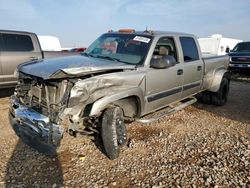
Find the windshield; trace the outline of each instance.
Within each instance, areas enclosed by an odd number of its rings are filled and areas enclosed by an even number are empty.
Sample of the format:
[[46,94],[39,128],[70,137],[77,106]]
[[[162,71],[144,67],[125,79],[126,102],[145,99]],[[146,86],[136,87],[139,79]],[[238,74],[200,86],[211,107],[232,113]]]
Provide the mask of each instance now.
[[239,43],[234,47],[233,51],[236,52],[250,52],[250,42],[242,42],[244,43]]
[[91,44],[87,50],[86,49],[84,53],[81,54],[84,55],[99,58],[107,59],[134,65],[141,64],[145,58],[151,43],[152,37],[150,36],[146,36],[133,34],[115,33],[107,33],[109,34],[104,34]]

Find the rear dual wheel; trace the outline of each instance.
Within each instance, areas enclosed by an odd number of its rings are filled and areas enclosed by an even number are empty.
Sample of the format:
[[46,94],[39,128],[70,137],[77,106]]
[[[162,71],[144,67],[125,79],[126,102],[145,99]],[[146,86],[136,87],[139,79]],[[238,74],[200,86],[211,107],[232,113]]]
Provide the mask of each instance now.
[[122,145],[126,144],[127,138],[127,134],[125,125],[124,120],[123,111],[120,107],[116,106],[108,108],[104,111],[102,119],[101,131],[101,135],[104,147],[106,154],[109,158],[113,160],[119,156],[120,148]]
[[221,84],[218,92],[212,93],[211,98],[212,105],[213,104],[219,106],[224,106],[222,105],[226,104],[228,98],[229,88],[229,82],[227,78],[223,78],[221,82]]
[[216,92],[204,91],[201,98],[202,102],[206,104],[212,104],[218,106],[223,106],[227,102],[229,90],[229,81],[228,79],[224,77],[221,82],[219,90]]

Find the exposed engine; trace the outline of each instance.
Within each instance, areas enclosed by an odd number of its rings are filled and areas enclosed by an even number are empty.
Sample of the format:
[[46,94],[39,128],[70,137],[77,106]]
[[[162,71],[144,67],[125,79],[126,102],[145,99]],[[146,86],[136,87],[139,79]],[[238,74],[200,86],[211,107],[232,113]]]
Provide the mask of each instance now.
[[24,75],[19,76],[19,82],[16,88],[16,95],[22,103],[30,107],[36,111],[46,116],[48,116],[53,123],[58,123],[60,115],[67,106],[68,101],[71,89],[73,85],[73,82],[66,80],[52,80],[54,81],[45,80],[45,81],[39,78],[32,77],[22,74]]

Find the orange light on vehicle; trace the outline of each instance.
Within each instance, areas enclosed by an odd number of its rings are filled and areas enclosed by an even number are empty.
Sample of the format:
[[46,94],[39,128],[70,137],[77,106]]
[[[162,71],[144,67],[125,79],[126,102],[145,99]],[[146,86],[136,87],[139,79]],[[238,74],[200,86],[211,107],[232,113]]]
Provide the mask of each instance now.
[[135,32],[135,30],[133,29],[119,29],[118,32],[131,33]]

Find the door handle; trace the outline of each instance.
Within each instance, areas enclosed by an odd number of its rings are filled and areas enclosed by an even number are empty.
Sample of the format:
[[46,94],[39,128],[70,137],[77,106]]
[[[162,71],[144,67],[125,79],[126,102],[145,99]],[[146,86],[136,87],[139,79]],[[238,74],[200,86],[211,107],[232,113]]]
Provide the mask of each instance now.
[[32,60],[38,60],[38,58],[36,57],[30,57],[30,60],[34,61]]
[[177,71],[177,75],[182,75],[183,73],[183,69],[178,69]]
[[202,66],[197,66],[197,71],[201,71],[202,70]]

